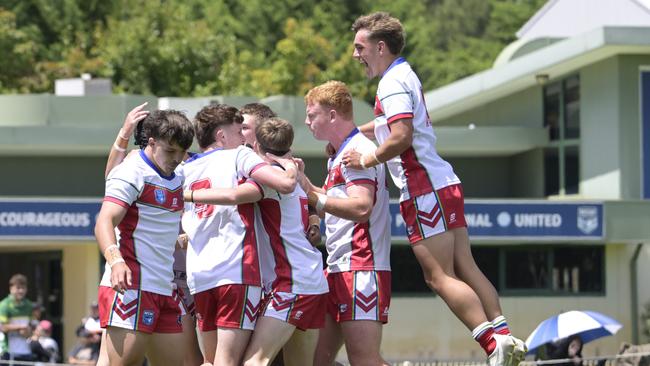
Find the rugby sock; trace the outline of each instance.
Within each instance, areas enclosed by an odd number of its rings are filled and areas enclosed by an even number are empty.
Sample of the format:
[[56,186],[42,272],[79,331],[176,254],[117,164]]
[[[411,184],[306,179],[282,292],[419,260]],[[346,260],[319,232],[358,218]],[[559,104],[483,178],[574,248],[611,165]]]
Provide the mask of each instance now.
[[472,332],[472,336],[481,346],[485,351],[488,356],[493,352],[496,347],[496,342],[494,338],[494,332],[491,322],[484,322],[475,328]]
[[491,322],[495,333],[501,334],[504,335],[511,335],[511,333],[507,323],[506,318],[502,315],[501,315],[492,320]]

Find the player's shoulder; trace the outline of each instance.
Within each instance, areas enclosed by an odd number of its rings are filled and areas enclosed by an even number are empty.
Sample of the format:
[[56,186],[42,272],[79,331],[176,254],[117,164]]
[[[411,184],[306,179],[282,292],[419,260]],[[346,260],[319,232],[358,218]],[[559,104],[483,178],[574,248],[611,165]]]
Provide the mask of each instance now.
[[376,149],[376,145],[367,137],[361,133],[357,133],[351,142],[352,142],[348,148],[352,149],[353,148],[359,151],[372,151]]

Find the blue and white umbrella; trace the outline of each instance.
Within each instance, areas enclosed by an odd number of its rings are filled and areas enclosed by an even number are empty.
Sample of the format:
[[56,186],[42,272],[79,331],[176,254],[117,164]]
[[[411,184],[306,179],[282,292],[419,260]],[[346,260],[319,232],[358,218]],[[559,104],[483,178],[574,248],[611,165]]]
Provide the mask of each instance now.
[[622,326],[619,322],[609,317],[597,312],[591,311],[568,311],[552,317],[545,320],[539,324],[526,340],[526,344],[530,354],[536,348],[545,344],[551,342],[574,335],[579,335],[584,344],[598,338],[615,334]]

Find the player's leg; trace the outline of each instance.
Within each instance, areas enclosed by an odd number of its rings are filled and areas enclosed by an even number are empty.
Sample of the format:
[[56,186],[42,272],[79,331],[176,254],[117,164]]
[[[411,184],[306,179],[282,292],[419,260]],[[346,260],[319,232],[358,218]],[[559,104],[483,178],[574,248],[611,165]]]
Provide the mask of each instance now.
[[240,366],[242,363],[243,356],[253,331],[249,330],[232,328],[220,328],[217,330],[217,334],[218,341],[216,345],[216,351],[213,364],[215,365],[232,366]]
[[197,336],[195,321],[191,314],[184,314],[181,319],[183,331],[183,338],[185,346],[184,366],[195,366],[203,363],[203,356],[200,349]]
[[144,362],[145,352],[151,336],[152,335],[136,331],[111,326],[107,327],[106,346],[110,366],[115,366],[120,365],[127,366],[140,366]]
[[295,326],[284,321],[270,317],[264,316],[257,319],[254,332],[244,354],[244,366],[268,366],[280,350],[294,332]]
[[197,323],[200,334],[201,349],[203,350],[203,359],[205,363],[213,363],[217,346],[217,332],[216,313],[218,294],[217,287],[194,294],[193,298]]
[[342,322],[341,327],[349,362],[353,366],[368,366],[389,365],[380,355],[380,349],[382,334],[382,323],[378,321],[364,320],[349,321]]
[[[152,333],[147,352],[147,358],[151,366],[164,366],[168,365],[172,366],[177,365],[183,365],[185,352],[183,351],[185,342],[183,333]],[[200,365],[201,361],[200,362],[194,365]]]
[[307,366],[312,365],[319,335],[319,329],[308,329],[304,331],[296,330],[285,344],[283,348],[283,357],[285,366]]
[[257,317],[262,305],[261,301],[262,295],[261,287],[237,284],[233,284],[217,287],[218,297],[218,306],[216,311],[217,337],[218,339],[214,361],[214,365],[235,366],[240,366],[243,360],[243,356],[255,326]]
[[108,366],[109,362],[107,349],[106,332],[105,328],[102,332],[101,340],[100,345],[100,350],[99,355],[96,366]]
[[454,254],[455,236],[452,229],[419,241],[412,246],[413,251],[422,269],[425,280],[428,286],[438,294],[447,304],[452,311],[470,330],[487,321],[482,305],[477,295],[468,285],[457,278],[454,271]]
[[326,314],[325,319],[325,324],[323,328],[319,330],[316,350],[314,354],[314,366],[329,366],[333,365],[337,354],[344,342],[340,325],[334,320],[330,314]]
[[214,363],[218,340],[217,337],[218,337],[217,330],[210,331],[201,331],[201,339],[204,351],[204,363]]
[[469,238],[467,230],[465,227],[453,230],[454,236],[454,269],[458,277],[472,288],[478,296],[483,307],[488,320],[492,320],[503,314],[502,313],[497,291],[490,281],[486,277],[476,264],[471,251]]

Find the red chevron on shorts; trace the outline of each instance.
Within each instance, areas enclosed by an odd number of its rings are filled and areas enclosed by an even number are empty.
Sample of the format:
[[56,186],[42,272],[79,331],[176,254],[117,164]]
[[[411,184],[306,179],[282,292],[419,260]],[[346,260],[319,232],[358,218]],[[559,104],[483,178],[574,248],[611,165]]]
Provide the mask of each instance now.
[[272,299],[273,304],[273,308],[278,311],[280,311],[290,307],[292,304],[294,300],[293,298],[283,299],[279,296],[278,295],[274,295]]
[[367,296],[365,296],[362,292],[356,291],[356,305],[364,311],[368,312],[377,305],[377,300],[378,300],[376,291]]
[[442,212],[439,208],[437,202],[430,213],[418,210],[418,216],[420,223],[431,227],[435,227],[438,223],[442,216]]
[[251,301],[247,299],[246,301],[245,312],[246,316],[248,317],[250,321],[254,321],[257,317],[258,311],[259,313],[261,303],[258,303],[255,307],[251,302]]
[[119,297],[118,298],[114,306],[114,311],[121,319],[125,320],[134,315],[137,311],[138,299],[136,299],[126,304],[123,303]]

